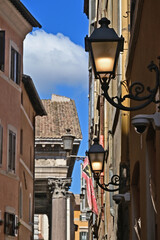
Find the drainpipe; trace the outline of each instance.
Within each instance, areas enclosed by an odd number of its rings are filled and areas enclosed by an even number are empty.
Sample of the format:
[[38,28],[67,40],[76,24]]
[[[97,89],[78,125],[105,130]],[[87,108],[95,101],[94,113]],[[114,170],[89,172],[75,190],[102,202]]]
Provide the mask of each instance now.
[[[101,95],[100,100],[100,143],[104,148],[104,99]],[[101,207],[103,207],[103,197],[104,191],[105,190],[101,189]],[[105,183],[104,182],[104,173],[105,172],[101,173],[101,184]],[[102,210],[102,218],[104,218],[104,210]]]

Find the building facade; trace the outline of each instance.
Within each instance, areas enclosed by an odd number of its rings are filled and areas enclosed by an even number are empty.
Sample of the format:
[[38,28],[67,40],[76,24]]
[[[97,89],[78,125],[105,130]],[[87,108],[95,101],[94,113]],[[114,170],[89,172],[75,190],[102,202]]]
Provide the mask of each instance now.
[[[128,146],[129,114],[123,111],[120,111],[109,104],[102,95],[102,91],[100,81],[95,78],[91,65],[91,61],[89,61],[89,145],[93,144],[93,139],[97,137],[99,138],[99,143],[109,152],[106,161],[104,171],[101,175],[101,184],[108,183],[113,175],[117,174],[119,175],[122,164],[129,165],[129,161],[128,154],[125,147]],[[129,1],[119,1],[114,2],[103,0],[101,1],[84,1],[84,11],[89,19],[89,36],[94,30],[96,28],[100,27],[99,22],[100,18],[107,17],[111,22],[110,27],[114,28],[118,35],[123,35],[125,38],[123,55],[120,55],[117,70],[116,81],[112,82],[109,92],[112,97],[117,93],[119,96],[121,89],[121,84],[125,79],[125,64],[128,47],[129,37],[129,29],[130,19],[128,15],[129,11]],[[118,235],[122,237],[117,239],[128,239],[127,222],[129,221],[128,206],[117,206],[112,197],[119,192],[110,193],[103,190],[95,185],[95,190],[99,212],[98,216],[91,215],[90,222],[89,220],[90,226],[89,239],[115,239]],[[128,189],[124,189],[120,190],[125,192],[129,190]],[[122,220],[118,222],[119,214]]]
[[75,240],[87,240],[88,238],[88,220],[86,216],[87,216],[85,211],[84,210],[83,208],[82,210],[82,204],[85,205],[81,202],[85,199],[82,199],[81,196],[83,195],[75,194],[75,199],[74,216],[74,223],[77,227],[75,233]]
[[[90,61],[89,68],[89,72],[90,76],[89,81],[89,138],[90,146],[94,137],[98,137],[101,145],[108,150],[107,163],[105,163],[104,173],[101,176],[101,183],[108,183],[114,174],[122,175],[123,165],[126,169],[128,178],[126,186],[119,191],[112,193],[105,192],[95,185],[97,189],[97,200],[99,208],[99,213],[93,222],[92,215],[90,219],[90,230],[89,239],[131,239],[135,240],[154,239],[160,239],[159,203],[159,187],[158,189],[159,176],[158,172],[159,166],[159,126],[160,122],[159,111],[159,88],[155,97],[149,105],[144,105],[141,109],[133,111],[124,111],[110,105],[102,95],[103,92],[98,79],[95,80]],[[98,21],[103,17],[107,17],[111,22],[109,27],[113,27],[120,37],[121,33],[124,38],[124,49],[122,54],[120,54],[115,81],[111,81],[109,93],[112,96],[123,96],[128,93],[132,94],[132,98],[125,101],[125,106],[132,108],[144,104],[149,98],[159,84],[159,34],[157,30],[160,21],[159,16],[160,5],[158,1],[154,2],[141,0],[121,1],[116,2],[112,1],[86,1],[84,3],[84,11],[89,19],[89,37],[95,28],[99,27]],[[144,101],[134,101],[133,95],[139,98],[143,97]],[[123,200],[113,201],[116,197]]]
[[[74,202],[74,196],[68,190],[71,184],[72,178],[71,180],[72,173],[82,136],[79,121],[75,104],[75,102],[69,98],[52,94],[52,98],[47,100],[42,100],[48,116],[38,117],[36,118],[35,159],[35,213],[41,215],[46,214],[48,218],[49,231],[46,227],[48,234],[47,239],[54,240],[69,240],[74,239],[74,225],[73,220]],[[69,131],[69,135],[74,135],[73,145],[70,150],[66,150],[62,139],[66,134],[66,130]],[[36,228],[34,239],[38,239],[38,232]]]
[[32,80],[29,76],[23,75],[23,41],[27,33],[31,32],[33,27],[41,27],[40,25],[29,12],[20,1],[1,0],[0,3],[0,87],[1,91],[0,98],[0,239],[33,239],[33,233],[34,193],[34,138],[35,122],[34,120],[36,115],[44,115],[45,111],[35,88]]

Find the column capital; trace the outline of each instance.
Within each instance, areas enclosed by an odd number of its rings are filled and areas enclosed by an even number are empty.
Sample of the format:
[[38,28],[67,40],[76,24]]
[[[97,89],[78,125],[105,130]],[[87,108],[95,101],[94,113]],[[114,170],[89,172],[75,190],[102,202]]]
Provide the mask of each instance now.
[[70,178],[50,178],[49,177],[48,182],[49,189],[52,194],[52,198],[65,198],[67,192],[69,187],[71,184],[72,179]]

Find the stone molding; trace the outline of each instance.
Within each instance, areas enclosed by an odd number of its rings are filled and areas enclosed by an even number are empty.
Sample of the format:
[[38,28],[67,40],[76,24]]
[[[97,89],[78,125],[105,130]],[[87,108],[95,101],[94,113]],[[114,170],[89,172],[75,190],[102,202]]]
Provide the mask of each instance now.
[[71,184],[72,179],[70,178],[50,178],[49,180],[48,178],[48,183],[49,189],[52,195],[52,198],[56,198],[54,199],[61,198],[65,198],[68,191],[68,189]]

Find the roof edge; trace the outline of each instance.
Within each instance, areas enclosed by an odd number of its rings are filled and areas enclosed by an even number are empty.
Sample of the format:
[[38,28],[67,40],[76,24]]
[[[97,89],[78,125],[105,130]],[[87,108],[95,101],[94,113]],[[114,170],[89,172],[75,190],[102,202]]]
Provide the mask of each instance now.
[[40,24],[33,16],[23,4],[20,0],[9,0],[21,14],[29,23],[30,25],[31,23],[32,27],[37,27],[41,28],[42,26]]
[[36,112],[36,115],[42,116],[47,115],[46,111],[39,96],[32,79],[31,77],[27,75],[23,75],[22,80],[23,83],[26,91],[33,106]]

